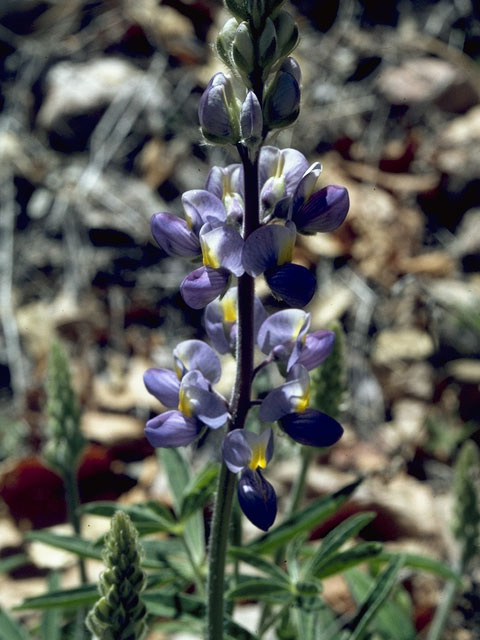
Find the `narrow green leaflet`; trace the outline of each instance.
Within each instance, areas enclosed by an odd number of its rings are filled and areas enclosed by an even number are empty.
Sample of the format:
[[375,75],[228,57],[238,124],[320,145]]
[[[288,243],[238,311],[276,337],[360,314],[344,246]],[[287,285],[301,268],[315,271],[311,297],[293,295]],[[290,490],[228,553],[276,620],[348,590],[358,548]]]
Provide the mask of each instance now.
[[[454,580],[459,587],[462,583],[462,577],[459,573],[452,569],[442,562],[430,557],[422,555],[407,553],[403,553],[404,565],[414,569],[423,570],[428,571],[448,580]],[[383,551],[375,560],[387,562],[398,556],[398,553]]]
[[24,602],[20,605],[15,607],[15,610],[21,610],[38,609],[42,610],[52,608],[75,608],[83,606],[88,606],[94,603],[98,598],[97,584],[88,584],[77,588],[65,590],[52,591],[40,596],[26,598]]
[[383,551],[383,547],[381,543],[377,542],[361,543],[349,549],[344,552],[340,552],[330,557],[322,567],[317,570],[316,577],[319,579],[323,579],[332,575],[343,572],[355,566],[364,562],[377,559]]
[[[62,615],[60,610],[56,608],[45,610],[42,617],[41,626],[41,637],[44,640],[60,640],[61,636],[61,629]],[[49,593],[59,590],[61,586],[60,581],[60,577],[57,572],[53,572],[49,575],[48,582]]]
[[270,604],[284,604],[293,600],[294,596],[289,583],[274,581],[261,577],[243,581],[239,585],[228,591],[225,597],[228,599],[257,599]]
[[175,512],[179,517],[183,498],[184,492],[190,480],[191,475],[189,466],[180,450],[176,448],[163,448],[158,450],[160,461],[164,468],[167,474],[170,489],[174,503]]
[[317,576],[322,568],[340,547],[351,538],[357,535],[359,531],[375,518],[376,514],[373,512],[367,512],[354,515],[344,521],[326,535],[315,555],[306,562],[302,573],[305,578]]
[[[184,456],[180,450],[175,448],[163,448],[158,451],[160,460],[166,471],[177,517],[180,518],[185,491],[189,485],[191,478],[191,472],[190,467],[187,463]],[[183,536],[194,561],[199,566],[204,558],[204,542],[205,536],[203,514],[198,512],[191,516],[185,524]]]
[[[81,557],[100,559],[102,558],[102,549],[97,544],[75,535],[70,536],[66,536],[47,531],[30,531],[25,534],[25,539],[29,541],[36,541],[71,552]],[[147,548],[146,558],[142,561],[142,567],[146,568],[157,569],[164,568],[166,563],[151,557],[148,551],[152,549],[152,545],[145,545]],[[158,541],[159,546],[157,553],[161,553],[161,544],[167,541]],[[170,552],[165,551],[165,556]]]
[[29,557],[25,553],[15,554],[15,555],[4,558],[0,560],[0,573],[7,573],[15,569],[25,565],[31,562]]
[[360,484],[363,480],[361,479],[353,483],[344,487],[331,495],[320,498],[310,503],[307,507],[291,516],[279,525],[273,528],[267,533],[254,540],[247,545],[247,548],[253,552],[263,554],[273,551],[284,545],[293,537],[301,533],[312,529],[338,510],[349,498]]
[[32,640],[26,630],[15,620],[2,609],[0,607],[0,640]]
[[30,531],[25,534],[25,539],[29,541],[36,541],[71,552],[81,557],[101,559],[101,549],[92,542],[78,536],[73,535],[69,536],[60,535],[49,531],[37,530],[39,531]]
[[160,532],[166,532],[173,533],[178,526],[168,508],[161,505],[156,505],[154,510],[149,503],[133,505],[123,505],[115,502],[105,501],[99,501],[86,504],[81,506],[80,511],[83,513],[111,518],[117,510],[128,514],[134,523],[140,535],[143,535]]
[[193,479],[185,489],[183,497],[179,519],[185,521],[197,511],[201,511],[205,505],[212,497],[214,493],[219,471],[219,465],[209,465]]
[[[411,619],[405,610],[401,607],[393,600],[389,599],[382,604],[379,609],[372,624],[377,632],[386,640],[415,640],[417,635]],[[357,603],[362,602],[373,587],[375,580],[364,572],[358,570],[350,572],[348,576],[349,585],[353,596]]]
[[[364,637],[368,627],[375,617],[378,611],[389,595],[394,586],[397,575],[404,563],[404,559],[402,555],[391,560],[385,569],[377,577],[372,583],[371,587],[353,620],[347,626],[351,633],[349,640],[360,640]],[[347,580],[350,578],[347,572]]]
[[228,552],[231,559],[239,560],[248,564],[278,580],[281,582],[289,582],[287,576],[278,566],[259,556],[247,549],[238,547],[230,547]]

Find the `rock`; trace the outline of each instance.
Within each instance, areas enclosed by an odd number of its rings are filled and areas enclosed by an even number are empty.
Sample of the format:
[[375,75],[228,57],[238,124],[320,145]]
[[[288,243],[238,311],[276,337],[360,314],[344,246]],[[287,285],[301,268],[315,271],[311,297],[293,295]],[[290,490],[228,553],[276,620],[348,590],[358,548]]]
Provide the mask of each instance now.
[[409,60],[396,67],[391,66],[385,69],[378,78],[377,85],[381,93],[391,104],[412,106],[433,103],[445,111],[454,112],[462,112],[478,103],[477,93],[461,70],[455,65],[446,60],[430,57],[422,57]]
[[465,383],[480,384],[480,360],[476,360],[464,358],[449,362],[446,367],[448,373],[460,382]]
[[376,364],[386,364],[400,360],[422,360],[431,356],[434,352],[434,345],[432,337],[424,331],[411,327],[413,328],[404,328],[386,329],[380,332],[377,336],[373,350],[372,361]]
[[144,422],[136,418],[129,416],[120,414],[95,411],[87,411],[82,415],[81,425],[82,431],[87,438],[101,443],[107,446],[115,444],[122,440],[139,438],[143,438],[144,433]]

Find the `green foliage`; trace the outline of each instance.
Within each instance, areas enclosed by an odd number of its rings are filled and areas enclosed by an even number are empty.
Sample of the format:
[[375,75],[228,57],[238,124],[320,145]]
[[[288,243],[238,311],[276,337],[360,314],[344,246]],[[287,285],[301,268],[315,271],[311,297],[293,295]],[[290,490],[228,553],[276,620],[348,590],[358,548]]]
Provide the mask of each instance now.
[[62,476],[71,474],[76,465],[85,445],[85,440],[80,430],[80,407],[72,386],[70,369],[67,356],[60,343],[54,343],[51,348],[49,361],[47,390],[48,400],[47,410],[48,414],[48,440],[43,452],[45,457],[49,464],[60,472]]
[[140,566],[140,562],[143,552],[139,543],[137,532],[128,515],[119,511],[113,517],[110,531],[106,538],[103,557],[106,568],[99,580],[99,590],[102,596],[97,602],[86,618],[86,624],[90,631],[100,640],[142,640],[147,633],[146,614],[146,607],[140,597],[145,585],[145,575]]
[[463,444],[457,457],[455,468],[454,495],[455,499],[454,512],[453,531],[461,546],[461,564],[464,568],[477,555],[479,548],[480,520],[480,504],[478,488],[475,482],[474,474],[478,474],[480,466],[480,458],[477,447],[473,441],[469,440]]

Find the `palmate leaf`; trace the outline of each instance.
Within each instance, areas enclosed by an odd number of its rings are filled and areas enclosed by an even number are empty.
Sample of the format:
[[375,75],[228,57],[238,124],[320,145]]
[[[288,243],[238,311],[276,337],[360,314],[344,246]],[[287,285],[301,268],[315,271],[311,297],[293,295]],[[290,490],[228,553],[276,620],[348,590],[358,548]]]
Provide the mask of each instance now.
[[[61,636],[61,626],[62,618],[61,611],[55,608],[56,609],[48,609],[44,611],[41,623],[41,637],[44,640],[60,640]],[[50,592],[59,590],[60,586],[60,576],[58,572],[51,572],[48,578],[48,587]]]
[[[462,583],[462,575],[452,569],[442,562],[428,556],[417,554],[403,553],[404,561],[404,565],[412,569],[429,571],[447,580],[452,580],[460,587]],[[381,562],[387,562],[398,556],[398,553],[384,551],[376,557],[376,561]]]
[[362,479],[344,487],[332,494],[318,499],[312,502],[305,508],[293,514],[277,526],[272,528],[269,532],[255,539],[245,547],[255,553],[262,554],[269,553],[281,547],[294,537],[300,533],[308,531],[317,526],[327,518],[338,510],[349,498],[360,484]]
[[[205,619],[206,611],[205,602],[197,597],[176,592],[169,592],[165,590],[158,590],[142,594],[142,598],[146,605],[149,613],[156,616],[175,619],[184,619],[183,630],[190,621],[194,620],[194,625],[200,620]],[[260,640],[256,635],[250,632],[227,616],[225,616],[225,633],[226,637],[230,636],[236,640]]]
[[[377,632],[386,640],[416,640],[416,631],[407,612],[394,601],[391,599],[383,603],[379,609],[372,624]],[[350,588],[356,602],[359,603],[365,599],[375,583],[375,579],[360,570],[350,571],[347,577]]]
[[302,573],[305,578],[318,576],[321,570],[328,562],[337,550],[346,542],[351,538],[357,535],[359,531],[375,518],[376,514],[373,512],[366,512],[353,515],[344,521],[326,535],[314,556],[308,560],[304,566]]
[[31,562],[30,558],[24,553],[20,553],[10,556],[9,556],[0,560],[0,573],[7,573],[25,565]]
[[32,640],[31,637],[21,624],[15,620],[2,609],[0,607],[0,640]]
[[[97,559],[102,559],[102,554],[101,547],[94,543],[79,536],[67,536],[61,535],[48,531],[30,531],[25,534],[25,540],[43,542],[41,543],[68,551],[81,557]],[[141,565],[143,568],[156,569],[165,569],[166,559],[168,567],[172,565],[170,555],[179,553],[180,548],[175,539],[170,540],[157,540],[154,544],[147,540],[144,546],[146,552],[146,556],[142,561]]]
[[140,535],[150,534],[160,532],[174,533],[178,529],[178,525],[167,507],[158,503],[149,502],[133,505],[123,505],[116,502],[108,501],[99,501],[82,505],[79,509],[81,513],[112,518],[116,511],[121,511],[128,514]]
[[[351,632],[348,640],[361,640],[365,635],[370,624],[374,619],[380,608],[388,598],[394,586],[397,575],[404,563],[404,557],[400,555],[390,561],[386,568],[373,580],[362,602],[356,615],[346,626]],[[352,576],[356,576],[357,570],[351,570],[347,575],[347,580],[351,584]]]
[[89,606],[95,602],[99,596],[96,584],[87,584],[76,588],[54,591],[49,592],[40,596],[26,598],[22,604],[15,607],[18,611],[34,609],[43,610],[57,608],[69,608],[74,609],[80,607]]

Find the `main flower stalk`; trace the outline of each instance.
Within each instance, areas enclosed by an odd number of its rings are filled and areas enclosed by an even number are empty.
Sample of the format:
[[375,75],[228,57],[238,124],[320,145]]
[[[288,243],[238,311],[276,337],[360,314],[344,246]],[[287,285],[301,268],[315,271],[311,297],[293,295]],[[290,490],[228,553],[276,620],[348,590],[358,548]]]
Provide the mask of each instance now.
[[[223,462],[218,482],[210,534],[207,595],[207,640],[219,640],[223,637],[225,572],[226,556],[236,477]],[[250,406],[254,348],[254,278],[245,273],[238,280],[237,314],[238,330],[236,358],[236,377],[230,404],[231,419],[228,427],[229,431],[236,429],[242,429]],[[239,150],[244,170],[245,208],[242,235],[244,240],[259,227],[258,153],[252,162],[245,149],[239,146]]]

